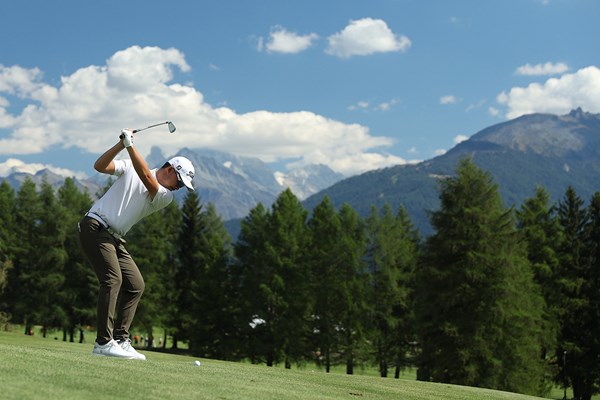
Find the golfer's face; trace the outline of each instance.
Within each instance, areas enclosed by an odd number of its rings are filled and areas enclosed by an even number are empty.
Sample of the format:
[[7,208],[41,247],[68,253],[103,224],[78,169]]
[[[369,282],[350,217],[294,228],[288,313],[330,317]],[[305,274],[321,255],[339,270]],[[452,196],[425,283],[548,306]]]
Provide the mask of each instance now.
[[170,167],[167,176],[166,188],[172,191],[178,190],[179,188],[183,187],[183,183],[179,177],[178,173],[176,171],[173,167]]

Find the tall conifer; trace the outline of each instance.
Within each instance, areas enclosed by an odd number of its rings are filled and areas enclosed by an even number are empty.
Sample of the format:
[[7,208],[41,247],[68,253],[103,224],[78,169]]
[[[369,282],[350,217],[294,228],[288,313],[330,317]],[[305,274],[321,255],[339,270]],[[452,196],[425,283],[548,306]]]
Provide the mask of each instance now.
[[544,375],[544,365],[540,357],[543,302],[539,287],[535,284],[523,242],[517,233],[512,212],[503,206],[497,188],[489,173],[482,172],[469,158],[460,160],[455,176],[442,181],[440,195],[441,209],[432,213],[431,219],[435,232],[427,241],[422,263],[418,269],[416,294],[420,339],[419,379],[498,389],[526,393],[539,393]]

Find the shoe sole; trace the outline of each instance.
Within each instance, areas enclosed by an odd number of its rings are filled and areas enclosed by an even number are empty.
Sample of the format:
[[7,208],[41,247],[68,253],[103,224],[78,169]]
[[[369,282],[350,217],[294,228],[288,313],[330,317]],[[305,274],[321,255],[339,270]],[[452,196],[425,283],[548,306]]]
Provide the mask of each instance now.
[[92,353],[93,356],[104,357],[118,358],[125,359],[135,359],[135,357],[133,356],[123,356],[111,355],[99,353]]

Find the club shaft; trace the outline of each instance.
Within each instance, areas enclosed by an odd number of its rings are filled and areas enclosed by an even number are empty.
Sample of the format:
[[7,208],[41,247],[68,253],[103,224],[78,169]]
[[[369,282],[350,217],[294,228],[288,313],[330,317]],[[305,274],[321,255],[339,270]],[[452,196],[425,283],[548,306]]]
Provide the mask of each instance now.
[[170,123],[168,121],[166,122],[164,122],[152,125],[147,127],[134,130],[133,133],[135,133],[151,128],[162,125]]

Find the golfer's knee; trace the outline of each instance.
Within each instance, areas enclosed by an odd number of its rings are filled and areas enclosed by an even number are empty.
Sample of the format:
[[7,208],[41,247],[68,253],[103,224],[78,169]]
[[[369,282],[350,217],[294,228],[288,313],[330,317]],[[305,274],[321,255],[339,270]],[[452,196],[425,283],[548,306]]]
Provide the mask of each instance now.
[[131,292],[140,296],[142,295],[145,289],[145,283],[143,279],[139,279],[134,282],[131,289]]

